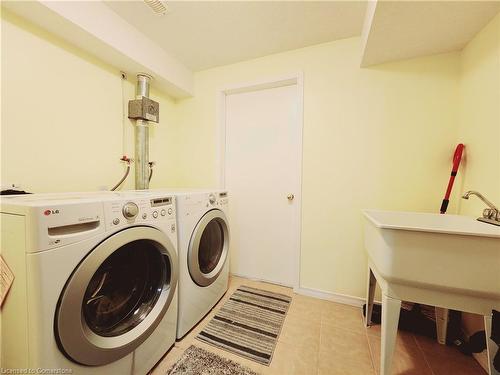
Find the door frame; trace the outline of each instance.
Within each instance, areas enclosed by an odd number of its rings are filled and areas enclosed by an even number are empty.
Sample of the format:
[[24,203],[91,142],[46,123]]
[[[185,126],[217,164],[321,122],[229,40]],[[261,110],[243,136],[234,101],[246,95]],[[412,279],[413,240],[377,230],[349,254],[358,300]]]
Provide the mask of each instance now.
[[292,286],[295,291],[300,288],[300,270],[302,219],[302,190],[303,156],[304,94],[303,75],[303,71],[290,74],[251,82],[230,85],[222,88],[217,91],[217,138],[216,179],[219,183],[220,189],[225,189],[226,133],[226,97],[230,95],[288,86],[295,86],[297,95],[297,129],[294,135],[296,145],[295,149],[297,177],[292,187],[295,203],[294,223],[293,226],[295,235],[294,242],[294,281]]

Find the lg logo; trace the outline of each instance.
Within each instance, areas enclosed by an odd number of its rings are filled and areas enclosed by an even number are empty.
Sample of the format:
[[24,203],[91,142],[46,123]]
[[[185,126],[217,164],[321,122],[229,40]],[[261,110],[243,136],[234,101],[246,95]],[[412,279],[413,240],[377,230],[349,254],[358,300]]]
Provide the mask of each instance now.
[[52,214],[58,214],[61,212],[58,209],[54,210],[47,209],[49,210],[45,210],[44,213],[45,216],[48,216]]

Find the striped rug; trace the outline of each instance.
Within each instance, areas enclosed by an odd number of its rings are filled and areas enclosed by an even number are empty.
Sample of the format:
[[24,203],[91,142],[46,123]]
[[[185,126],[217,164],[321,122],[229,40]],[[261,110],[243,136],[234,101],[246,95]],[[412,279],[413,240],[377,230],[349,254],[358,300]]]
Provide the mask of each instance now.
[[246,286],[240,286],[231,296],[204,329],[198,334],[197,339],[266,365],[270,364],[279,334],[292,297]]
[[198,347],[191,345],[183,354],[181,358],[167,371],[166,375],[260,375],[247,367],[241,365],[231,360],[222,357]]

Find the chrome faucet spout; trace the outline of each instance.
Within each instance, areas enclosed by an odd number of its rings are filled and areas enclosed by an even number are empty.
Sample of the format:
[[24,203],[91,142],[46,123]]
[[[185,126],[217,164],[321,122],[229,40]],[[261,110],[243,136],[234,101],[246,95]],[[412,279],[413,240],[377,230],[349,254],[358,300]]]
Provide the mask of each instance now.
[[477,197],[481,200],[488,206],[492,209],[498,211],[499,211],[497,207],[490,201],[480,193],[476,191],[472,191],[471,189],[471,191],[467,191],[462,197],[464,199],[470,199],[468,198],[472,195],[478,196]]

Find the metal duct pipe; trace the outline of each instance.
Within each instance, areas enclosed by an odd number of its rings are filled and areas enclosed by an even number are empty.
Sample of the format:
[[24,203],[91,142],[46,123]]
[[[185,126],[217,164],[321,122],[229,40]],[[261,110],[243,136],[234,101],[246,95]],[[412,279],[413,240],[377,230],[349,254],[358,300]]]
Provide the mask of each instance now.
[[150,82],[153,78],[151,76],[143,73],[139,73],[137,76],[136,96],[137,100],[144,96],[145,97],[149,98],[149,94]]
[[[135,188],[138,190],[149,189],[149,122],[142,119],[137,119],[135,129]],[[143,97],[149,98],[149,88],[152,77],[146,74],[137,74],[136,99],[140,99]]]

